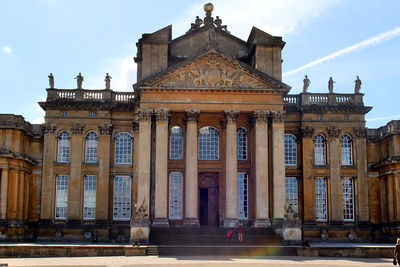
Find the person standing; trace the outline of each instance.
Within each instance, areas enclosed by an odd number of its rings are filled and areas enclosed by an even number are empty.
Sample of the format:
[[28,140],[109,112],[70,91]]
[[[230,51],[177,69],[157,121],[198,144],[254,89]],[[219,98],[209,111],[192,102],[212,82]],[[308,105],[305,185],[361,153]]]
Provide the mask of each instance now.
[[400,238],[398,238],[397,241],[394,251],[394,260],[395,258],[400,265],[399,260],[400,262]]
[[240,223],[238,227],[238,238],[241,244],[243,243],[244,232],[244,228],[243,223]]

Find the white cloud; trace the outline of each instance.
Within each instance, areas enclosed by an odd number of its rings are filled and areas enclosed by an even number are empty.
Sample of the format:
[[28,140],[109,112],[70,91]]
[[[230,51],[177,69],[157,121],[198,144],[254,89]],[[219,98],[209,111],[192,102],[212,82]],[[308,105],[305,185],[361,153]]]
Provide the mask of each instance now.
[[44,117],[39,117],[35,119],[30,123],[35,124],[43,124],[45,122]]
[[[223,21],[223,25],[228,25],[228,29],[234,35],[247,41],[248,36],[253,25],[273,35],[284,36],[289,33],[295,31],[298,27],[309,24],[312,21],[323,16],[328,9],[339,4],[343,0],[327,0],[323,1],[317,0],[304,0],[300,2],[297,0],[278,1],[274,0],[255,0],[251,1],[235,0],[226,1],[220,0],[213,0],[214,10],[212,15],[214,18],[218,15]],[[202,18],[206,15],[203,10],[203,2],[194,4],[173,23],[173,32],[174,36],[178,36],[187,31],[190,27],[190,23],[193,23],[196,15]]]
[[136,81],[137,69],[137,65],[134,61],[132,57],[127,57],[123,59],[122,58],[120,65],[120,76],[114,81],[117,86],[116,90],[121,91],[133,91],[132,86]]
[[4,46],[3,48],[3,52],[6,54],[12,54],[12,49],[8,46]]
[[392,39],[400,35],[400,26],[395,28],[377,35],[355,44],[340,50],[331,54],[318,59],[311,62],[295,69],[287,72],[282,75],[287,76],[293,74],[322,63],[326,61],[331,60],[337,57],[370,47]]
[[398,115],[394,115],[382,117],[374,118],[367,119],[366,118],[367,122],[378,121],[388,121],[394,119],[400,119],[400,114]]

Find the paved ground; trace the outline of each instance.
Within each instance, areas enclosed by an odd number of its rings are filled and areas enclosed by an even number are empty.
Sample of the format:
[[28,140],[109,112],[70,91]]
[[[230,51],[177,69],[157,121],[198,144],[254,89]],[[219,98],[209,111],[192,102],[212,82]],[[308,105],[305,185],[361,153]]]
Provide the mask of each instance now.
[[206,256],[173,256],[169,257],[149,256],[144,257],[84,257],[62,258],[32,258],[8,259],[0,258],[0,263],[6,263],[10,266],[53,266],[57,267],[64,266],[177,266],[239,266],[285,266],[289,267],[300,266],[338,266],[342,267],[353,266],[392,266],[392,259],[368,258],[348,258],[344,259],[336,258],[331,258],[291,257],[230,257]]

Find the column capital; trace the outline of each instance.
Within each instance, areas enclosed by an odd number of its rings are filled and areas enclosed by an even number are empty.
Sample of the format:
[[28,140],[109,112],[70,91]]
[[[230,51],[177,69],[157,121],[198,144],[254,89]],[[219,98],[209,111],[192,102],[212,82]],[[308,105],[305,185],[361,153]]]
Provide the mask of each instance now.
[[56,124],[54,124],[46,123],[45,127],[44,128],[44,134],[54,134],[57,128]]
[[99,124],[98,126],[100,134],[103,135],[111,135],[113,130],[113,125],[111,124]]
[[84,124],[76,123],[72,124],[71,125],[70,131],[71,130],[73,134],[80,135],[83,133],[85,126]]
[[271,112],[271,116],[273,123],[283,123],[284,121],[284,116],[283,112],[279,111],[273,111],[275,112]]
[[258,123],[261,122],[268,122],[268,117],[269,111],[265,110],[257,110],[253,112],[253,118],[254,122]]
[[224,113],[224,115],[226,119],[226,123],[229,124],[233,123],[237,123],[237,119],[239,116],[240,111],[234,110],[225,110]]
[[357,138],[366,138],[367,136],[367,131],[365,127],[355,127],[353,128],[354,136]]
[[188,122],[192,121],[193,122],[197,122],[200,112],[200,110],[195,110],[191,109],[193,110],[185,110],[185,117]]
[[134,114],[135,121],[139,122],[150,121],[153,113],[153,109],[149,109],[141,108],[143,109],[138,109]]
[[302,137],[306,137],[309,138],[313,137],[315,129],[313,127],[305,126],[306,127],[301,127],[301,133]]
[[168,122],[169,116],[170,116],[169,111],[168,109],[157,109],[156,111],[155,109],[156,119],[158,121],[164,121]]
[[334,138],[338,138],[341,132],[341,129],[336,127],[328,127],[327,132],[329,137]]

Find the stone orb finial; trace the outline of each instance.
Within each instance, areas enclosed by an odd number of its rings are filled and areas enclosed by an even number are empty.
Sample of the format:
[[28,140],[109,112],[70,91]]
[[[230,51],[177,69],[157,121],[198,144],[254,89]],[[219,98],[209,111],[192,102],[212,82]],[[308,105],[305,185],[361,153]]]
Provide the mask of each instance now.
[[204,11],[207,12],[212,12],[214,8],[213,4],[212,3],[208,3],[204,5]]

